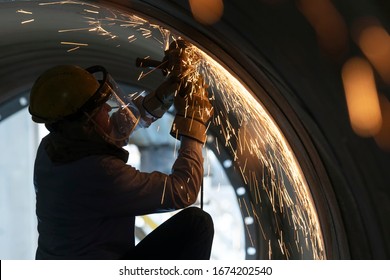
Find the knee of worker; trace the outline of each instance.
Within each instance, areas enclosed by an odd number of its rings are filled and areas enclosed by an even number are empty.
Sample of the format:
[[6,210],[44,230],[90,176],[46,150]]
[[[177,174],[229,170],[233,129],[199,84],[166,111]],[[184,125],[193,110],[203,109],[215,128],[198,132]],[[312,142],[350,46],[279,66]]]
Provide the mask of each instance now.
[[213,235],[214,233],[214,226],[212,218],[208,213],[201,209],[196,207],[189,207],[187,208],[182,210],[179,214],[181,214],[186,221],[191,222],[192,225],[194,229],[205,234]]

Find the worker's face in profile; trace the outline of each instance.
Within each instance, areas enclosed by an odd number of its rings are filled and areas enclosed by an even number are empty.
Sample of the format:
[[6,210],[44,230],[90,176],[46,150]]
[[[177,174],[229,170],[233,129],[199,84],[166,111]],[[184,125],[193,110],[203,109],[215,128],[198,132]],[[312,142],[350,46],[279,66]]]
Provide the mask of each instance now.
[[93,119],[96,123],[98,125],[97,128],[103,132],[109,135],[112,129],[112,125],[110,121],[110,118],[109,113],[111,110],[111,106],[106,103],[104,103],[98,110],[96,114],[93,117]]

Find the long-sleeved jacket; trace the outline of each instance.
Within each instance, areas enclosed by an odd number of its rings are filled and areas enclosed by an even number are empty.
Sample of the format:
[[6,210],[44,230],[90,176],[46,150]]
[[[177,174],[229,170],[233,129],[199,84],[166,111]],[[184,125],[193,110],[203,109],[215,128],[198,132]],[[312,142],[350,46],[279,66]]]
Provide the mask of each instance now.
[[[182,140],[180,149],[170,175],[158,172],[146,173],[141,172],[126,164],[128,155],[126,151],[100,142],[90,142],[80,141],[75,145],[73,140],[68,140],[51,133],[41,141],[36,157],[34,175],[34,183],[36,191],[36,208],[39,235],[36,259],[118,259],[128,250],[134,246],[134,226],[135,216],[164,211],[183,208],[194,203],[200,188],[203,171],[202,144],[186,138]],[[56,151],[59,145],[61,152],[59,156]],[[72,153],[79,155],[72,158]]]

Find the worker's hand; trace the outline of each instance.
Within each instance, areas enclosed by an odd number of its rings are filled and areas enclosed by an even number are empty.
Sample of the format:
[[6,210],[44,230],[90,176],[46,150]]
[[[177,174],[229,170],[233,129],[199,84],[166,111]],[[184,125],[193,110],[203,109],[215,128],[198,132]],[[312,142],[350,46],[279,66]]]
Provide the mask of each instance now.
[[[181,94],[177,94],[174,101],[174,104],[177,111],[171,130],[171,135],[177,138],[181,136],[186,136],[194,139],[204,144],[206,140],[206,134],[207,124],[213,114],[214,109],[209,100],[206,87],[201,76],[196,83],[187,82],[185,89],[186,93],[184,96]],[[190,87],[192,90],[188,92]]]
[[162,83],[156,90],[146,96],[143,100],[143,108],[151,115],[156,118],[161,118],[165,113],[172,105],[174,101],[174,97],[178,90],[181,82],[176,79],[170,77]]
[[142,104],[146,112],[147,112],[155,118],[161,118],[173,103],[174,97],[178,91],[183,97],[188,91],[188,86],[187,82],[188,76],[194,70],[189,57],[188,50],[189,44],[185,41],[180,39],[172,42],[169,47],[165,52],[165,54],[162,64],[161,62],[163,72],[168,76],[166,80],[153,92],[145,97]]
[[110,116],[110,120],[111,130],[109,133],[110,138],[117,146],[122,147],[127,145],[129,136],[136,127],[138,122],[138,118],[134,115],[130,108],[126,107],[122,107],[124,108],[120,108]]
[[189,72],[193,71],[191,64],[190,58],[188,52],[188,43],[181,39],[179,39],[172,42],[167,50],[165,51],[165,55],[163,59],[165,74],[167,74],[171,77],[176,79],[181,80],[187,76],[188,76]]

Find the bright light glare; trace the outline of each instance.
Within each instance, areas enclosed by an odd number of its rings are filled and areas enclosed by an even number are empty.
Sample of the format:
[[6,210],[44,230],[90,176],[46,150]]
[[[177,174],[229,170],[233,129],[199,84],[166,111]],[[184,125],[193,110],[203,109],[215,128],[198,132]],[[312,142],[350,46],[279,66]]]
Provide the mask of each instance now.
[[213,24],[219,20],[223,13],[224,6],[222,0],[189,0],[190,7],[193,15],[195,19],[201,23],[208,25],[209,25]]
[[379,132],[382,124],[382,120],[378,97],[374,77],[373,71],[370,65],[366,60],[359,58],[352,58],[345,63],[342,70],[342,78],[344,86],[350,121],[353,129],[357,134],[363,137],[373,136]]
[[346,24],[340,13],[339,13],[330,0],[297,0],[298,8],[310,23],[314,29],[316,33],[319,45],[327,54],[336,58],[340,58],[346,51],[348,47],[348,32]]
[[390,39],[389,35],[385,29],[376,19],[372,18],[365,18],[358,20],[355,24],[355,35],[357,43],[364,54],[367,58],[372,64],[386,83],[390,84]]

